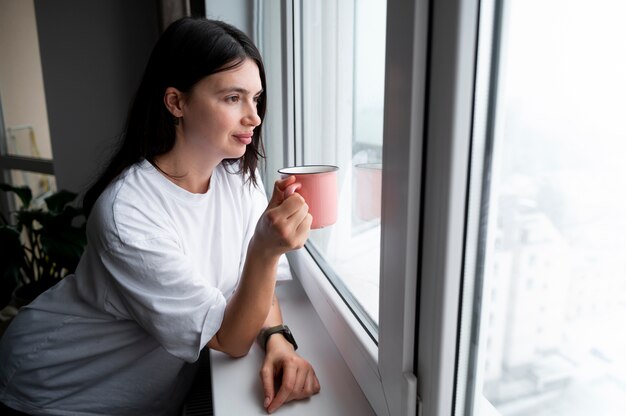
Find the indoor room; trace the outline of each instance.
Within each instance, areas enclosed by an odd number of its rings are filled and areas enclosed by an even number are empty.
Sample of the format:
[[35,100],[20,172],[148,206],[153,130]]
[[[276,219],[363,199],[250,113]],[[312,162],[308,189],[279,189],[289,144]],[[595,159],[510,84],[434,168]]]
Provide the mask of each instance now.
[[0,0],[0,415],[139,415],[512,416],[626,415],[626,337],[619,328],[626,325],[626,127],[620,120],[626,109],[625,3],[618,0],[143,0]]

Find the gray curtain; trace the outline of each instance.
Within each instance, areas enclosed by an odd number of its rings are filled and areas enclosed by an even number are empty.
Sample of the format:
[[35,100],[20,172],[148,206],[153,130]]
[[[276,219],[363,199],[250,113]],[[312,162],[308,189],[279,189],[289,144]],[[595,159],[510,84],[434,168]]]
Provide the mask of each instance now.
[[184,16],[188,16],[191,14],[190,1],[188,0],[157,0],[157,6],[159,14],[159,28],[162,33],[168,25],[174,21]]

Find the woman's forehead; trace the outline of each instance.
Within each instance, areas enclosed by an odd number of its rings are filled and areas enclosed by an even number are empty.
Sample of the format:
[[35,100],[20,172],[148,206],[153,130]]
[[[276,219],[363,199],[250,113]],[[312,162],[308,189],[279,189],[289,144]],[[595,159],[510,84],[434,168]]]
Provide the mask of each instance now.
[[231,89],[244,90],[255,95],[263,89],[261,81],[259,69],[256,63],[250,59],[245,59],[241,64],[233,68],[215,73],[208,76],[203,80],[210,84],[211,88],[218,91],[225,89]]

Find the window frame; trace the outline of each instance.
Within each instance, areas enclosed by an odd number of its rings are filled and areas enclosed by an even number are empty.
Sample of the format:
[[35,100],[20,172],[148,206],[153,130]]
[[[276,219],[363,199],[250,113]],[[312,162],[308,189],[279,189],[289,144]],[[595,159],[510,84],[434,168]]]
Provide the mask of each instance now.
[[487,0],[479,3],[479,21],[476,60],[474,122],[472,128],[472,139],[468,183],[466,240],[467,251],[464,256],[464,265],[461,297],[459,301],[459,332],[454,415],[471,414],[477,407],[491,416],[500,414],[476,387],[482,383],[483,371],[476,367],[476,358],[483,346],[481,341],[480,324],[483,320],[484,311],[481,304],[467,301],[483,291],[484,258],[486,254],[481,242],[486,235],[490,212],[489,204],[491,177],[484,173],[492,169],[494,136],[496,130],[495,117],[499,100],[500,47],[503,36],[502,30],[505,0]]
[[456,409],[455,393],[458,364],[458,345],[460,337],[460,309],[464,286],[465,246],[468,229],[468,190],[472,165],[472,146],[480,145],[472,141],[480,4],[480,0],[443,0],[432,4],[429,48],[426,141],[422,225],[420,261],[420,300],[416,363],[423,414],[453,415]]

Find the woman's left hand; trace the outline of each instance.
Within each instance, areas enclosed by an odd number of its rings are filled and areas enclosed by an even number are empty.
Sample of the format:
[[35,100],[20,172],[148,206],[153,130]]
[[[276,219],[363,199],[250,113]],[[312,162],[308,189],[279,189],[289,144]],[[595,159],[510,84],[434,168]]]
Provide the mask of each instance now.
[[[270,414],[288,401],[304,399],[320,392],[320,385],[316,375],[310,363],[296,354],[291,344],[279,335],[274,335],[268,339],[265,359],[259,375],[262,380],[265,396],[263,405]],[[277,393],[275,389],[275,381],[278,376],[280,385]]]

